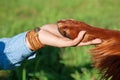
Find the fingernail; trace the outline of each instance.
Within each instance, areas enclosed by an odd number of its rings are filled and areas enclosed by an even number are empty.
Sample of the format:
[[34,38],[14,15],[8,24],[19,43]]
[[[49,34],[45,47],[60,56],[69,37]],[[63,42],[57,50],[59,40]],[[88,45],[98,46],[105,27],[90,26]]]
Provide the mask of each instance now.
[[100,39],[95,39],[94,42],[97,43],[101,43],[103,41]]
[[81,33],[86,33],[86,31],[81,31]]

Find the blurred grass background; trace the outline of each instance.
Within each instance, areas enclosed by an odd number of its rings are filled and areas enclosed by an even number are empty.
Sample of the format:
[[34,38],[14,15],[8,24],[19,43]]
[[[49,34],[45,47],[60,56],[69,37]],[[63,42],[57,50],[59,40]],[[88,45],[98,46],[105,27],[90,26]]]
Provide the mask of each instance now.
[[[65,19],[74,19],[86,22],[87,23],[96,26],[109,29],[120,30],[120,1],[118,0],[0,0],[0,38],[5,37],[11,37],[25,31],[32,29],[36,26],[41,26],[45,24],[51,23],[55,23],[58,21],[56,20]],[[99,72],[92,66],[91,57],[88,53],[87,55],[88,49],[89,49],[94,46],[87,46],[83,47],[79,47],[73,48],[74,47],[66,48],[62,49],[53,47],[46,47],[43,49],[38,51],[37,54],[36,58],[28,61],[23,61],[22,65],[14,70],[8,71],[10,70],[6,71],[1,70],[0,73],[0,80],[98,80],[100,76]]]

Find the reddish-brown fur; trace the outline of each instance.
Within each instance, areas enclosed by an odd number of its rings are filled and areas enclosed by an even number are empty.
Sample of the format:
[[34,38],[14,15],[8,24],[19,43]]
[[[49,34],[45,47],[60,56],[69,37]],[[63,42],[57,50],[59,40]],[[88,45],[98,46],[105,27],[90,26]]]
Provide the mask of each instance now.
[[87,31],[82,41],[83,42],[89,41],[94,39],[96,38],[100,38],[102,41],[102,43],[95,46],[95,48],[90,50],[92,54],[93,58],[93,60],[95,67],[97,67],[103,75],[101,79],[106,80],[110,79],[111,80],[119,80],[120,78],[120,31],[111,30],[99,28],[91,26],[83,22],[78,21],[74,20],[60,20],[59,22],[58,20],[58,24],[57,22],[59,28],[58,28],[60,33],[64,36],[72,39],[76,38],[78,34],[81,30],[83,30]]

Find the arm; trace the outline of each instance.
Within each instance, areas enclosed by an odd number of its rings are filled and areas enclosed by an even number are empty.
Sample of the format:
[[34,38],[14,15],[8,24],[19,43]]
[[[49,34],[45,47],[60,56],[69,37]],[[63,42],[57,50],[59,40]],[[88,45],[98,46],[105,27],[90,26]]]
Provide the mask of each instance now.
[[[29,33],[27,32],[23,33],[21,33],[11,38],[1,38],[0,41],[0,68],[3,69],[13,69],[15,67],[20,65],[22,60],[32,57],[34,57],[34,52],[37,50],[33,51],[31,50],[31,46],[28,41],[26,37],[26,35]],[[43,43],[41,44],[52,46],[58,47],[62,47],[71,46],[77,44],[82,37],[82,36],[85,32],[81,32],[80,34],[81,36],[80,36],[74,40],[66,40],[66,38],[62,39],[64,38],[61,38],[58,36],[49,32],[42,30],[41,30],[38,32],[39,36],[38,35],[39,40]],[[61,41],[61,45],[60,43]]]
[[[29,34],[30,30],[29,32],[22,33],[15,36],[11,38],[4,38],[0,39],[0,67],[3,69],[10,69],[20,65],[21,61],[25,60],[24,59],[32,57],[35,51],[37,50],[33,48],[33,44],[32,46],[31,43],[32,41],[32,44],[36,43],[34,39],[35,38],[36,38],[36,37],[33,38],[32,39],[27,37],[27,35],[29,35],[31,38],[31,33],[30,36]],[[81,31],[77,37],[78,38],[73,39],[73,40],[63,37],[58,31],[57,25],[44,25],[46,26],[42,26],[41,30],[37,32],[37,37],[38,41],[39,40],[42,46],[47,45],[49,46],[60,47],[65,47],[74,46],[78,44],[82,39],[85,33],[85,31]],[[35,45],[34,46],[38,46],[37,49],[40,49],[41,47],[41,46]],[[33,34],[32,34],[33,37],[35,35]],[[92,43],[91,41],[90,43]],[[36,33],[35,34],[36,36]]]

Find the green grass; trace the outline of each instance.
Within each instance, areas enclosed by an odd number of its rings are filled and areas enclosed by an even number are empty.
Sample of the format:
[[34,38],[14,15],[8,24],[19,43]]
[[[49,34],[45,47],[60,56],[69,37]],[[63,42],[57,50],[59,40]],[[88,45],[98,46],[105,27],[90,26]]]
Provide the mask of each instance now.
[[[118,0],[0,0],[0,37],[11,37],[25,31],[32,29],[36,26],[41,26],[45,24],[51,23],[55,23],[58,21],[56,20],[65,19],[74,19],[78,20],[83,21],[89,24],[100,27],[105,28],[111,29],[120,30],[120,1]],[[98,80],[100,76],[99,72],[94,68],[92,66],[91,56],[87,53],[88,51],[92,46],[88,46],[90,47],[79,47],[73,48],[73,47],[61,49],[52,47],[47,47],[42,50],[38,51],[37,56],[35,59],[31,60],[27,60],[23,62],[21,66],[10,72],[8,70],[8,79],[11,80]],[[1,70],[0,74],[2,74]]]

